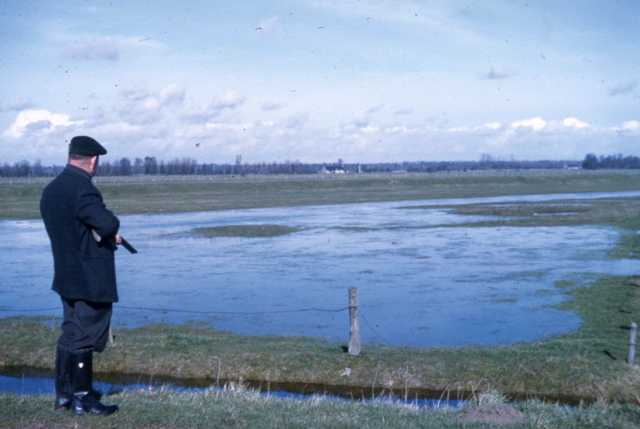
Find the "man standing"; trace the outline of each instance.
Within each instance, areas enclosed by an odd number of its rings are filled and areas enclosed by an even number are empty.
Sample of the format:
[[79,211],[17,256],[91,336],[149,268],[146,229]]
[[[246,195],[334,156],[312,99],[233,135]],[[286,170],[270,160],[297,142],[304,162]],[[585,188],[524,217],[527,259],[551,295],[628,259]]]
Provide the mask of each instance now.
[[64,171],[45,188],[40,203],[40,210],[51,244],[54,263],[54,276],[52,289],[60,295],[63,308],[62,334],[57,342],[56,365],[56,396],[55,409],[70,409],[76,414],[112,414],[118,410],[117,405],[104,405],[99,400],[99,394],[92,389],[92,352],[103,352],[107,342],[113,303],[118,301],[115,272],[114,251],[122,239],[118,233],[119,219],[105,207],[101,194],[91,181],[96,172],[99,156],[107,153],[106,149],[91,137],[77,136],[72,139],[69,145],[68,163]]

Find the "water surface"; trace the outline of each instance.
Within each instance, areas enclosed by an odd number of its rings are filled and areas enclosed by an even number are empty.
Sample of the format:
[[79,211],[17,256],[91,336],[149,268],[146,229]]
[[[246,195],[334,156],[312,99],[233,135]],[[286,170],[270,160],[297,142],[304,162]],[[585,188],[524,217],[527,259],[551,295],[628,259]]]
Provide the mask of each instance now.
[[[542,201],[572,198],[596,198],[639,195],[628,193],[571,194],[448,200],[413,201],[171,214],[121,216],[121,232],[140,252],[132,256],[122,248],[116,255],[120,300],[114,310],[113,327],[132,327],[150,323],[181,323],[191,320],[245,335],[304,335],[348,342],[348,287],[358,287],[363,341],[391,345],[428,346],[493,345],[532,340],[576,329],[581,321],[575,314],[551,307],[568,298],[554,287],[556,280],[586,281],[601,273],[626,275],[639,272],[639,261],[606,259],[605,252],[615,245],[621,231],[608,227],[452,227],[448,225],[480,221],[488,217],[451,214],[442,208],[408,208],[481,202]],[[0,317],[23,315],[61,316],[59,297],[51,291],[52,261],[48,240],[41,221],[0,221],[2,264]],[[257,225],[272,224],[300,228],[299,232],[268,238],[217,237],[208,239],[191,233],[193,229],[228,225]]]

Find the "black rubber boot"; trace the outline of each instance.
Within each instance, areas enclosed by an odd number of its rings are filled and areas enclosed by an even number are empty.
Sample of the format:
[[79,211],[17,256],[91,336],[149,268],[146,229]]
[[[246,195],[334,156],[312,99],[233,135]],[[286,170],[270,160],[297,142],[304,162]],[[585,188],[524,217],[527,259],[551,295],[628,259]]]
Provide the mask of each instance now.
[[89,414],[100,415],[109,415],[119,410],[118,406],[114,405],[104,405],[95,397],[92,385],[92,351],[83,351],[73,352],[69,353],[70,383],[73,393],[71,407],[74,414],[79,415]]
[[69,382],[69,351],[57,346],[56,353],[56,363],[55,386],[56,397],[54,406],[54,410],[68,410],[72,401],[72,394]]

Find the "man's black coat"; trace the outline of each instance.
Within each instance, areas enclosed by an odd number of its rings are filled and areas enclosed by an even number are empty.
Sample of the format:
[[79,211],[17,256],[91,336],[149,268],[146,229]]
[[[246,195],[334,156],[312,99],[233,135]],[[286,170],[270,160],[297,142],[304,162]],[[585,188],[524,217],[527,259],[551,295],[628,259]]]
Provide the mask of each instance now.
[[[92,184],[90,175],[83,170],[68,164],[64,171],[45,188],[40,203],[40,211],[51,242],[55,271],[52,289],[66,299],[78,299],[96,302],[118,302],[114,257],[115,246],[113,239],[118,231],[119,219],[105,207],[100,191]],[[94,236],[92,230],[103,238],[99,243]]]

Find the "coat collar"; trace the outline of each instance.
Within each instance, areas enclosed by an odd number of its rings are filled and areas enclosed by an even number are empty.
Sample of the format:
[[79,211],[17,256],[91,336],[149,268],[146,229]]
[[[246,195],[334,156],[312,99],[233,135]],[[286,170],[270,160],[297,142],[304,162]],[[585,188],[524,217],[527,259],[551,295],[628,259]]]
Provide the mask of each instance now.
[[63,173],[72,175],[87,179],[87,180],[91,181],[92,178],[90,174],[84,170],[78,167],[74,166],[68,163]]

